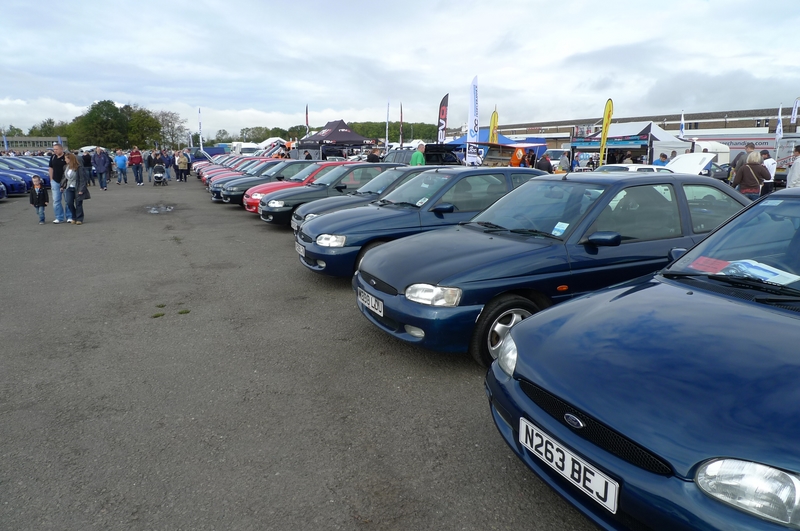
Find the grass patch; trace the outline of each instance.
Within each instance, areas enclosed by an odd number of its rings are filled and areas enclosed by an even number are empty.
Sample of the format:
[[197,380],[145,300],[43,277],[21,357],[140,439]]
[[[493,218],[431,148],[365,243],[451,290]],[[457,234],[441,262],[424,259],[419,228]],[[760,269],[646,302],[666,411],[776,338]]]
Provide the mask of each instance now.
[[155,306],[158,308],[163,308],[167,305],[165,304],[159,304]]
[[190,313],[191,310],[187,309],[183,309],[179,311],[178,310],[178,314],[182,314],[181,315]]
[[157,318],[161,317],[165,315],[164,313],[156,313],[152,315],[151,318]]

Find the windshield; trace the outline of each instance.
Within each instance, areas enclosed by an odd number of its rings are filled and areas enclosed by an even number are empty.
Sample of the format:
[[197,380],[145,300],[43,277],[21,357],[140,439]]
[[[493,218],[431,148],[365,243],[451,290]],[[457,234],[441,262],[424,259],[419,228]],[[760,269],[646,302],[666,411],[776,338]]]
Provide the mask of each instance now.
[[384,199],[385,202],[411,204],[418,206],[422,206],[441,189],[448,184],[453,177],[450,173],[439,172],[435,170],[430,170],[422,173],[388,194]]
[[570,181],[554,181],[533,179],[501,198],[486,210],[473,218],[472,222],[505,229],[538,231],[560,237],[577,223],[590,206],[601,196],[606,187],[599,184]]
[[274,164],[272,161],[260,161],[259,163],[248,167],[244,173],[255,176],[259,175],[267,168]]
[[337,166],[332,170],[322,177],[317,177],[314,182],[314,184],[329,185],[333,184],[338,179],[343,176],[347,173],[353,169],[348,165],[344,165],[340,166]]
[[674,263],[665,273],[709,274],[748,278],[800,289],[800,198],[793,197],[780,198],[776,197],[763,200],[732,220]]
[[602,172],[623,171],[629,171],[629,167],[625,166],[603,165],[594,170],[596,172]]
[[[318,164],[310,164],[289,179],[289,181],[297,182],[301,182],[305,180],[312,174],[321,168]],[[324,169],[319,171],[324,171],[325,167]]]
[[282,171],[285,167],[289,166],[288,161],[284,161],[276,164],[271,167],[261,175],[270,177],[276,175]]
[[399,178],[407,172],[394,169],[390,169],[380,174],[363,186],[356,190],[357,193],[366,194],[379,194],[392,184]]

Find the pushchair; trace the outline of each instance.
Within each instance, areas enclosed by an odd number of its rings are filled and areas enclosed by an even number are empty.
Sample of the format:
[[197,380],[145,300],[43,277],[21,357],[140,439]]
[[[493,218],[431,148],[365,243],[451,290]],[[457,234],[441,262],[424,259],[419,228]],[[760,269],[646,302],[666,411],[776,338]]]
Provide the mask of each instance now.
[[153,167],[153,186],[160,185],[164,186],[168,185],[168,181],[166,179],[166,173],[165,166],[161,164],[158,164]]

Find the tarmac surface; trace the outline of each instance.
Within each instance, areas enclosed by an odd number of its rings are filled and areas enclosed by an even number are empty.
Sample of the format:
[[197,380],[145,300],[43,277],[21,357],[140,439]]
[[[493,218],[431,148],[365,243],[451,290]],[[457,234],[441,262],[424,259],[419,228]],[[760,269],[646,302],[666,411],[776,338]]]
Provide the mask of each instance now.
[[0,530],[363,530],[492,529],[571,530],[597,529],[517,460],[494,428],[483,387],[484,371],[467,356],[444,355],[411,347],[380,332],[359,314],[349,281],[316,275],[299,265],[290,230],[269,226],[239,207],[213,204],[197,179],[164,187],[135,186],[131,177],[127,186],[91,187],[84,225],[54,225],[50,207],[43,227],[25,196],[0,202]]

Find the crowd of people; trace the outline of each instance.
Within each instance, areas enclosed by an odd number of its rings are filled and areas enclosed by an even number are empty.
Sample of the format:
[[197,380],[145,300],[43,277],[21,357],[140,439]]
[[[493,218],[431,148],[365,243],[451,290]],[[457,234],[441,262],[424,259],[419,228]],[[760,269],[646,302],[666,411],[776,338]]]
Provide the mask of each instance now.
[[[50,194],[39,177],[34,177],[30,195],[30,204],[35,208],[40,224],[45,224],[45,207],[53,205],[54,224],[66,223],[80,225],[84,222],[84,212],[83,201],[91,198],[89,187],[96,186],[107,192],[109,183],[116,175],[117,185],[127,185],[129,168],[137,186],[143,186],[145,172],[149,182],[153,182],[153,173],[157,166],[163,166],[163,178],[169,182],[174,174],[176,181],[186,182],[191,168],[191,157],[188,149],[176,150],[154,149],[143,154],[135,145],[127,154],[118,148],[112,158],[102,147],[97,147],[94,151],[84,150],[73,152],[65,150],[61,144],[54,144],[52,150],[41,154],[50,158],[48,171],[51,183]],[[0,153],[5,156],[19,156],[11,153]]]

